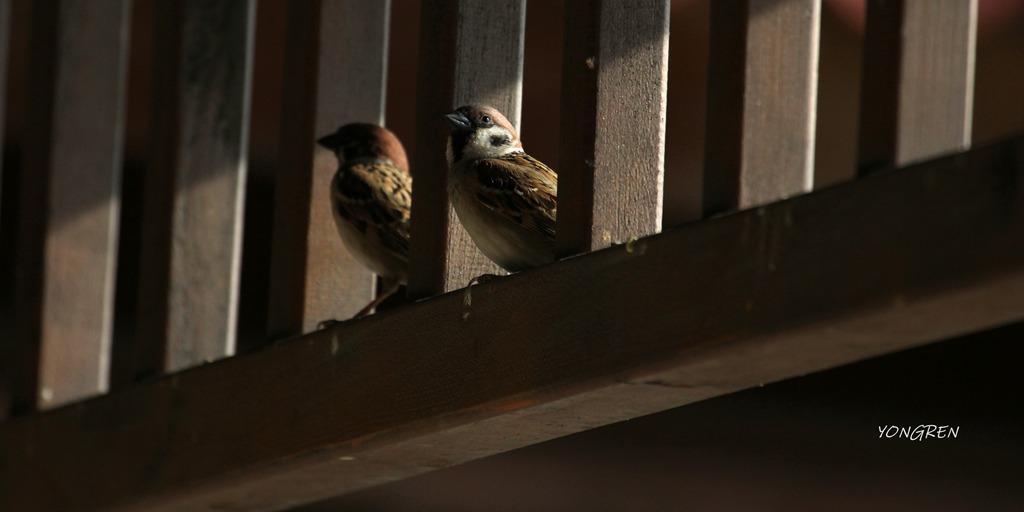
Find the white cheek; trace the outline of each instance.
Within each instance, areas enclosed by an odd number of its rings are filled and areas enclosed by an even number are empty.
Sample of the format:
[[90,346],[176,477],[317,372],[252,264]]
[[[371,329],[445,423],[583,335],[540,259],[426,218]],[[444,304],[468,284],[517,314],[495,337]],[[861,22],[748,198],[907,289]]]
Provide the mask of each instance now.
[[509,137],[508,131],[499,126],[493,126],[485,129],[475,131],[468,141],[463,153],[464,158],[473,159],[494,158],[522,151],[522,149],[510,143],[502,146],[493,146],[490,140],[494,137]]

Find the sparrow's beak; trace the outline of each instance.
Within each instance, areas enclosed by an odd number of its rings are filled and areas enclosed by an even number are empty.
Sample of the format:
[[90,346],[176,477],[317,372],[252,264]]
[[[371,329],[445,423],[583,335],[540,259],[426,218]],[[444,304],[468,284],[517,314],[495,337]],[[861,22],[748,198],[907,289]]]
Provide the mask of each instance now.
[[463,114],[457,111],[444,115],[448,122],[452,131],[469,131],[471,128],[471,124],[468,118]]
[[333,151],[338,149],[340,146],[340,141],[336,134],[332,134],[322,137],[315,142],[324,147]]

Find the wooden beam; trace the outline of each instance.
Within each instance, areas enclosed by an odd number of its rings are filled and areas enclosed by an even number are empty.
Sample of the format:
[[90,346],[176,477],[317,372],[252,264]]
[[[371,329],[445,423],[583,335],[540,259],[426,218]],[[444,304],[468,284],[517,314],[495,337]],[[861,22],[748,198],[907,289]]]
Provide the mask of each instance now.
[[750,207],[809,191],[813,183],[813,173],[820,17],[820,0],[744,0],[711,2],[711,51],[709,63],[707,133],[705,156],[704,209],[706,217],[730,210]]
[[271,339],[315,330],[322,320],[350,318],[374,297],[374,276],[351,256],[340,240],[331,211],[329,192],[330,181],[337,168],[337,158],[315,144],[315,139],[351,122],[384,123],[390,1],[327,0],[320,2],[295,2],[288,5],[289,25],[285,84],[282,139],[282,164],[277,183],[269,324]]
[[424,3],[421,20],[419,77],[421,85],[417,100],[417,142],[413,165],[414,187],[411,246],[409,296],[421,298],[464,287],[472,279],[482,274],[504,274],[502,270],[478,250],[459,221],[447,195],[447,165],[444,154],[448,133],[442,115],[462,105],[472,103],[488,104],[502,111],[514,126],[519,127],[525,28],[525,0],[505,0],[486,2],[467,0],[438,0]]
[[34,399],[15,395],[15,401],[46,409],[106,391],[107,387],[112,328],[114,279],[119,221],[124,99],[128,28],[128,4],[122,0],[108,0],[86,3],[66,1],[33,6],[33,83],[48,82],[32,90],[33,113],[30,148],[21,171],[17,283],[14,342],[23,348],[29,381],[20,383],[20,394],[34,386]]
[[1024,136],[989,147],[699,223],[383,313],[180,374],[134,385],[105,397],[0,424],[0,494],[13,510],[148,510],[217,509],[276,510],[714,396],[1024,319]]
[[964,149],[970,147],[973,101],[975,49],[977,25],[977,0],[959,0],[947,2],[934,2],[926,0],[870,0],[867,4],[867,18],[865,31],[859,142],[859,172],[862,176],[888,168]]
[[669,2],[662,0],[632,1],[606,0],[599,3],[580,1],[569,4],[565,30],[559,166],[557,252],[561,257],[603,248],[629,239],[657,233],[661,230],[667,87]]

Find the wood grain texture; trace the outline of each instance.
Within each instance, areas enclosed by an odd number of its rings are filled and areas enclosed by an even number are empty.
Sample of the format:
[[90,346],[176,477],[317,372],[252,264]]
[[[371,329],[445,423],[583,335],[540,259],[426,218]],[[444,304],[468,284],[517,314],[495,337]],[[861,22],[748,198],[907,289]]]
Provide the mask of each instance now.
[[925,0],[869,0],[864,55],[858,167],[861,175],[968,148],[971,140],[977,12],[977,0],[959,0],[947,2],[932,2]]
[[866,15],[863,48],[858,135],[857,164],[858,174],[863,176],[893,166],[895,161],[898,126],[898,110],[900,65],[902,49],[903,0],[869,0],[866,4]]
[[384,123],[385,95],[390,1],[327,0],[289,4],[289,27],[285,83],[282,150],[283,156],[278,185],[269,330],[273,338],[315,330],[319,322],[330,319],[346,319],[356,313],[374,297],[374,276],[350,255],[339,238],[332,215],[329,197],[330,181],[337,168],[337,158],[315,145],[315,139],[351,122]]
[[[485,2],[473,0],[459,0],[456,30],[456,45],[451,109],[468,104],[485,104],[495,107],[504,114],[516,129],[520,131],[521,104],[525,34],[526,0],[504,0]],[[504,271],[480,252],[459,220],[453,208],[448,204],[448,220],[449,240],[444,257],[446,264],[443,288],[445,292],[465,287],[472,279],[482,274],[504,274]],[[438,118],[438,124],[447,130],[443,118]]]
[[172,230],[165,371],[176,371],[233,354],[235,341],[247,148],[255,6],[252,0],[227,0],[212,2],[195,0],[185,3],[179,93],[174,197],[172,203]]
[[[342,125],[353,122],[384,123],[390,1],[331,0],[322,4],[315,132],[318,137],[332,132]],[[319,322],[328,319],[348,319],[375,297],[375,276],[355,261],[342,244],[333,219],[329,198],[330,182],[337,168],[336,157],[319,147],[314,160],[309,227],[307,238],[306,293],[303,332],[314,330]]]
[[114,301],[114,288],[120,208],[120,194],[128,30],[128,3],[123,0],[108,0],[84,3],[66,0],[60,3],[55,100],[50,166],[49,215],[45,253],[40,371],[39,407],[53,407],[107,390]]
[[747,0],[743,2],[712,2],[711,52],[708,85],[708,103],[704,203],[705,215],[763,204],[808,191],[812,188],[820,15],[820,0]]
[[661,229],[667,87],[669,2],[662,0],[628,1],[606,0],[600,3],[576,2],[569,6],[565,32],[559,168],[558,255],[564,256],[602,248],[637,237],[658,233]]
[[472,0],[459,0],[454,70],[453,108],[470,103],[487,104],[501,111],[519,131],[520,126],[526,2],[522,0],[506,0],[487,2],[480,2]]
[[13,329],[4,328],[17,366],[10,397],[15,409],[49,408],[107,390],[113,307],[113,285],[119,218],[125,68],[128,29],[126,1],[106,0],[86,4],[68,1],[35,3],[31,6],[32,40],[30,82],[34,84],[29,96],[33,114],[27,132],[26,154],[19,173],[18,190]]
[[410,273],[407,293],[411,299],[423,298],[442,293],[445,289],[449,228],[452,213],[446,187],[448,173],[444,153],[447,137],[442,116],[451,110],[453,104],[455,35],[457,0],[423,0],[421,7],[416,97],[416,145],[411,157],[411,170],[414,180],[410,251]]
[[152,95],[150,107],[149,143],[142,186],[140,239],[136,329],[127,349],[124,344],[117,348],[128,354],[125,372],[136,379],[164,374],[168,341],[170,270],[174,200],[178,147],[181,136],[179,122],[182,54],[184,9],[182,3],[168,0],[154,2],[153,17],[154,34],[153,39]]
[[[0,98],[5,100],[0,102],[0,141],[4,141],[6,92],[7,58],[10,34],[9,27],[9,21],[11,6],[11,0],[0,0]],[[0,187],[2,187],[3,167],[3,159],[0,157]]]
[[503,270],[480,253],[459,221],[447,197],[447,164],[444,156],[448,132],[442,116],[459,106],[472,103],[491,105],[504,113],[511,123],[519,129],[525,23],[525,0],[478,2],[467,0],[438,0],[424,3],[421,20],[419,81],[421,85],[417,99],[417,131],[419,135],[413,164],[414,186],[411,253],[412,257],[409,293],[412,298],[421,298],[464,287],[474,278],[482,274],[504,274]]
[[26,90],[26,100],[33,115],[25,117],[23,159],[17,166],[10,166],[5,172],[4,195],[11,200],[4,203],[3,241],[6,249],[14,254],[6,257],[11,264],[9,268],[3,268],[9,279],[0,280],[6,305],[2,328],[7,333],[6,342],[0,344],[2,370],[10,412],[15,415],[36,409],[39,401],[39,368],[42,305],[43,267],[49,209],[39,206],[48,204],[52,131],[55,104],[57,17],[49,14],[58,11],[58,0],[43,0],[33,3],[18,3],[12,6],[14,19],[27,25],[27,63],[22,70],[34,86]]
[[901,80],[896,158],[894,162],[896,166],[969,148],[971,139],[978,0],[959,0],[955,2],[937,3],[924,0],[906,0],[902,34],[904,43],[901,59]]
[[[0,0],[0,144],[5,144],[4,128],[6,123],[5,110],[7,93],[6,82],[9,40],[10,40],[9,23],[11,8],[11,0]],[[0,422],[10,414],[14,399],[13,384],[10,380],[15,372],[7,369],[7,365],[16,364],[15,358],[8,353],[14,348],[12,343],[0,344]],[[0,286],[0,328],[13,332],[9,318],[11,311],[7,293],[13,279],[7,277],[5,273],[3,280],[7,283]],[[0,154],[0,229],[3,225],[3,193],[4,158]],[[0,245],[4,245],[3,235],[0,235]],[[7,266],[0,264],[0,269]]]
[[276,510],[718,395],[1024,319],[1024,147],[1024,137],[993,146],[706,221],[362,319],[184,373],[142,383],[90,402],[0,423],[0,492],[12,509],[57,510],[168,510],[201,509]]

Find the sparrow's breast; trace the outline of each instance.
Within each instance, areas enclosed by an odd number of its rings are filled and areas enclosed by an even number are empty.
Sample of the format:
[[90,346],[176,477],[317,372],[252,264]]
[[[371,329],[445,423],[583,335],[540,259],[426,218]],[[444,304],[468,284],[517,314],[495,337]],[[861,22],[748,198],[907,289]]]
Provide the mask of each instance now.
[[454,208],[461,222],[475,243],[484,255],[508,271],[517,271],[542,265],[554,261],[554,247],[552,241],[543,237],[489,208],[475,195],[473,177],[456,166],[449,179],[449,194]]

